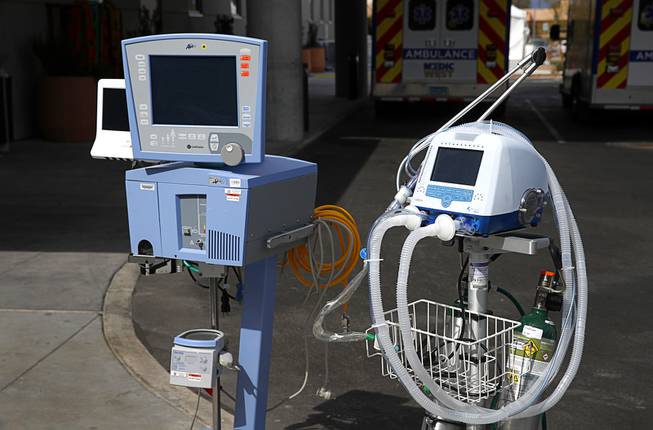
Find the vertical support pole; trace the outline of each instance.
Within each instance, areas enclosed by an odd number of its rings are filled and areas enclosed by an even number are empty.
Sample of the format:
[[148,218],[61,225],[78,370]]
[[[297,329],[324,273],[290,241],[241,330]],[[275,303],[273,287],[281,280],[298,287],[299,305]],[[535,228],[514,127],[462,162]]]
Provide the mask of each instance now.
[[219,325],[218,314],[218,279],[212,276],[209,280],[210,307],[210,316],[211,328],[217,330]]
[[[214,376],[212,403],[212,421],[214,430],[221,430],[221,404],[220,381],[219,370]],[[219,280],[215,277],[209,278],[210,302],[210,306],[211,328],[217,330],[219,329],[219,317],[218,300],[219,296],[218,291]]]
[[212,412],[213,430],[221,430],[221,423],[221,403],[220,380],[220,369],[218,369],[215,374],[214,382],[213,386],[212,407]]
[[[469,310],[473,312],[486,313],[489,287],[488,279],[489,265],[489,255],[482,253],[470,252],[468,292],[468,302]],[[476,320],[472,321],[473,333],[471,333],[477,340],[486,336],[485,323]]]
[[235,420],[234,429],[260,430],[264,429],[267,404],[270,361],[272,342],[272,332],[276,283],[276,255],[249,265],[245,267],[243,310],[241,325],[238,361],[241,369],[238,375],[236,397]]
[[[487,307],[489,287],[489,255],[478,249],[479,247],[477,243],[473,243],[469,257],[468,292],[468,307],[471,312],[487,313]],[[471,330],[470,337],[477,340],[482,339],[487,336],[486,320],[481,318],[471,319]],[[470,354],[476,356],[478,362],[478,366],[485,366],[482,362],[482,356],[484,352],[482,347],[477,346],[475,350],[470,351]],[[475,372],[471,371],[472,379],[477,378],[475,382],[480,385],[482,381],[482,374],[488,370],[479,368]],[[467,424],[466,430],[480,430],[486,427],[481,425],[473,425]]]

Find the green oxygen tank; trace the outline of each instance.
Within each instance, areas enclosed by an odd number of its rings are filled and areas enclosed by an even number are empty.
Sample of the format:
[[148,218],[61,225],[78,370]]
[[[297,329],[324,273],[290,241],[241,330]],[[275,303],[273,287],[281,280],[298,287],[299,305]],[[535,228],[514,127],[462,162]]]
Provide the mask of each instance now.
[[[499,401],[499,407],[514,401],[529,389],[539,377],[543,376],[554,352],[557,334],[554,322],[549,319],[548,310],[559,310],[558,303],[559,294],[552,291],[556,273],[548,271],[541,271],[534,304],[529,312],[522,317],[520,321],[521,325],[515,329],[513,336],[512,343],[509,348],[506,369],[505,384],[510,386],[502,391]],[[498,427],[503,430],[514,429],[538,429],[540,416],[502,422]]]

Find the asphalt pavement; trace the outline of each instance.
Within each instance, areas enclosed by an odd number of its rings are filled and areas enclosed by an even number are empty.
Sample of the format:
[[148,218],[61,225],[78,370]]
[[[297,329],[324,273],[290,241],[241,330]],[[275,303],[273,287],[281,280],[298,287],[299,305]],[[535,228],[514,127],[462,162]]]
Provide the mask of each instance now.
[[[648,428],[653,417],[651,387],[653,380],[649,357],[653,352],[653,331],[648,327],[652,302],[649,288],[653,278],[649,240],[653,239],[653,227],[650,222],[653,153],[652,112],[600,112],[588,123],[576,123],[562,106],[555,82],[539,80],[520,87],[510,99],[505,115],[501,119],[524,132],[551,164],[565,190],[578,221],[586,249],[590,283],[589,312],[584,360],[578,375],[561,403],[548,413],[549,429]],[[393,429],[418,428],[423,413],[397,382],[383,377],[378,357],[367,359],[364,344],[325,345],[307,337],[306,318],[314,302],[305,303],[306,290],[285,270],[278,279],[269,406],[273,406],[298,389],[304,377],[304,338],[308,339],[309,377],[307,386],[300,395],[269,412],[267,420],[269,429]],[[318,204],[336,203],[350,210],[358,221],[363,236],[393,196],[395,166],[415,140],[435,130],[461,106],[405,105],[377,119],[369,103],[316,141],[298,151],[294,156],[319,163]],[[186,273],[140,278],[133,297],[134,322],[140,339],[164,367],[168,367],[171,338],[185,329],[208,326],[208,290],[194,284]],[[416,251],[410,285],[410,299],[428,298],[450,304],[456,298],[455,281],[458,269],[457,253],[449,247],[423,245]],[[547,255],[530,257],[508,255],[493,263],[490,274],[494,283],[510,290],[525,307],[532,303],[539,270],[552,267]],[[404,233],[393,232],[385,241],[383,278],[389,283],[383,303],[392,307],[396,264]],[[370,322],[364,288],[351,300],[352,327],[365,330]],[[232,302],[232,312],[221,316],[221,327],[227,334],[232,352],[238,350],[239,305]],[[500,296],[492,295],[489,304],[496,314],[518,319],[515,309]],[[547,212],[539,233],[554,233],[551,214]],[[223,380],[225,391],[233,393],[235,376],[227,372]],[[315,394],[322,387],[333,396],[327,400]],[[224,406],[234,407],[227,398]]]

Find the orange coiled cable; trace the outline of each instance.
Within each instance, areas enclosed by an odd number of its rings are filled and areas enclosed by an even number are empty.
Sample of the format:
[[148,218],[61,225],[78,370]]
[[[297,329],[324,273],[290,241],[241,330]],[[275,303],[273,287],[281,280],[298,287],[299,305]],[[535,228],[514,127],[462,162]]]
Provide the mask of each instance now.
[[[312,274],[309,251],[308,246],[312,246],[310,239],[304,244],[298,246],[288,251],[288,262],[294,274],[301,284],[311,288],[328,288],[335,285],[341,284],[345,286],[358,261],[361,244],[360,236],[356,222],[352,215],[344,208],[334,205],[324,205],[314,209],[314,219],[330,226],[335,234],[334,247],[340,251],[334,253],[338,256],[334,261],[324,263],[319,267],[313,266],[316,273]],[[329,281],[328,277],[335,272],[339,274]],[[313,279],[313,275],[318,280],[317,285]],[[323,282],[321,281],[324,276],[328,278]]]

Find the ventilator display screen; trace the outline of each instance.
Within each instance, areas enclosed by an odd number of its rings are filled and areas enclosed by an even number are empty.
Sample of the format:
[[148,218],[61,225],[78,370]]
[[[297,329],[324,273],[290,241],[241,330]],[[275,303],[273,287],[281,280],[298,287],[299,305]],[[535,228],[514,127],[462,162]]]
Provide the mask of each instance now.
[[153,124],[170,125],[218,126],[238,126],[237,73],[235,56],[177,56],[151,55],[150,60],[150,69]]
[[438,150],[435,163],[431,177],[432,181],[474,186],[475,185],[484,151],[440,147]]

